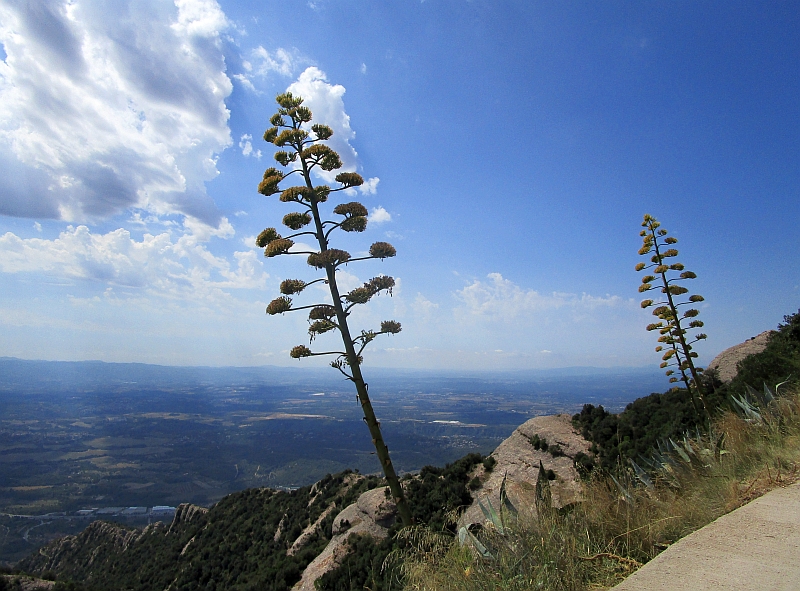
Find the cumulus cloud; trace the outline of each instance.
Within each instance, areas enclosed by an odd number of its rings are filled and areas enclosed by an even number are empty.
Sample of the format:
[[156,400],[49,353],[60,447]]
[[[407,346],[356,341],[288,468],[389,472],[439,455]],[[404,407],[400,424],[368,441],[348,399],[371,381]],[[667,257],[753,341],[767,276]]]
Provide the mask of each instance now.
[[234,253],[235,266],[223,258],[215,256],[191,234],[183,235],[175,241],[168,231],[157,235],[145,234],[140,241],[135,240],[127,230],[119,229],[103,234],[94,234],[85,225],[76,227],[70,226],[54,240],[35,238],[23,239],[10,232],[0,237],[0,271],[7,273],[43,273],[57,278],[71,280],[86,280],[119,287],[141,289],[151,294],[190,299],[203,299],[226,289],[262,288],[268,276],[264,273],[257,252],[253,250]]
[[[305,105],[310,108],[314,116],[314,121],[328,125],[335,132],[327,144],[341,156],[342,168],[328,172],[317,167],[313,171],[327,183],[335,183],[334,178],[341,171],[358,171],[358,154],[350,143],[356,136],[350,125],[350,118],[345,110],[343,96],[346,91],[343,85],[332,85],[328,81],[325,73],[316,67],[309,67],[287,88],[288,92],[303,97]],[[359,189],[362,194],[375,194],[379,180],[376,176],[365,180],[365,182]],[[354,189],[346,191],[350,194],[356,193]]]
[[419,292],[413,302],[412,309],[415,315],[419,317],[424,321],[429,321],[440,305],[431,301]]
[[487,276],[488,281],[476,280],[471,284],[456,292],[456,297],[463,305],[462,310],[473,316],[504,320],[513,320],[522,315],[534,315],[564,308],[585,312],[601,308],[608,308],[620,306],[625,302],[617,296],[598,297],[585,294],[580,295],[565,293],[540,294],[537,290],[523,289],[498,273],[492,273]]
[[225,70],[220,34],[229,24],[215,0],[176,0],[172,3],[149,0],[121,2],[37,0],[0,5],[0,39],[8,56],[0,65],[0,166],[5,172],[0,178],[0,215],[76,220],[104,219],[134,206],[158,215],[181,214],[217,228],[223,220],[213,202],[207,195],[203,184],[217,175],[216,154],[231,144],[225,100],[233,88]]
[[261,150],[253,150],[252,143],[252,135],[248,134],[245,134],[240,137],[239,146],[242,151],[242,155],[246,157],[252,156],[260,160],[262,154]]
[[232,75],[232,78],[238,81],[248,90],[257,94],[261,94],[253,83],[256,78],[265,78],[273,73],[287,77],[292,76],[300,63],[309,61],[300,56],[296,49],[292,51],[281,48],[271,52],[260,45],[249,52],[249,59],[242,59],[243,72]]
[[362,194],[375,194],[377,191],[377,186],[380,180],[378,177],[372,177],[366,180],[358,189]]
[[380,206],[376,208],[373,208],[371,212],[368,217],[368,221],[372,223],[379,224],[391,221],[391,214],[385,209]]
[[247,62],[245,67],[250,69],[255,74],[261,76],[265,76],[273,72],[286,76],[291,76],[294,71],[295,63],[298,58],[294,56],[287,50],[279,48],[273,53],[268,52],[263,46],[259,46],[252,51],[253,64]]

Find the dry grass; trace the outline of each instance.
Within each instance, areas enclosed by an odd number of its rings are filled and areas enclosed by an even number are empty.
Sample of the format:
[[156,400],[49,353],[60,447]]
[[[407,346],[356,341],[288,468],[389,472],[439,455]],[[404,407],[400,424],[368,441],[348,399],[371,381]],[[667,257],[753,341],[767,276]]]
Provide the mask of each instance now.
[[730,412],[716,422],[710,435],[687,442],[694,452],[688,463],[673,452],[673,466],[653,473],[652,488],[641,484],[630,469],[619,467],[615,481],[608,475],[598,475],[584,485],[584,502],[567,512],[546,508],[521,510],[516,517],[509,515],[503,532],[487,523],[476,535],[493,556],[485,559],[468,545],[462,547],[457,540],[420,528],[407,532],[411,549],[401,559],[407,589],[416,591],[551,590],[576,591],[611,587],[675,541],[730,511],[772,489],[796,481],[800,475],[800,392],[795,392],[774,402],[761,423],[748,422]]

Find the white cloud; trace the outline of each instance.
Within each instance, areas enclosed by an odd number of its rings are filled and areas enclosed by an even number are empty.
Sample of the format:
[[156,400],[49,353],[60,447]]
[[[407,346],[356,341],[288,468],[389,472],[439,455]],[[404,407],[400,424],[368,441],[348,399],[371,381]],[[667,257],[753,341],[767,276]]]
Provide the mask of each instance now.
[[312,246],[306,243],[302,242],[295,242],[289,250],[290,253],[296,253],[319,252],[319,246]]
[[251,141],[253,136],[249,134],[245,134],[240,137],[239,146],[242,151],[243,156],[247,157],[252,156],[257,159],[261,158],[262,154],[261,150],[255,150],[254,152]]
[[[341,294],[348,293],[354,289],[361,286],[364,283],[357,276],[344,270],[338,269],[336,273],[336,282]],[[322,287],[326,290],[328,290],[328,286],[323,284]]]
[[262,77],[274,72],[284,76],[290,76],[294,73],[295,62],[299,59],[288,51],[282,48],[278,48],[275,52],[271,53],[262,46],[259,46],[252,51],[252,57],[254,64],[252,68],[253,73]]
[[391,221],[391,214],[385,209],[381,206],[374,208],[368,217],[368,221],[372,223],[379,224],[385,223]]
[[327,144],[339,154],[343,165],[341,169],[327,172],[315,167],[315,171],[325,182],[332,183],[337,173],[344,171],[357,171],[357,153],[350,143],[355,137],[355,133],[350,126],[350,118],[345,111],[343,99],[345,88],[341,85],[331,85],[327,80],[325,73],[315,67],[309,67],[300,75],[298,79],[287,88],[288,91],[303,98],[304,104],[310,108],[314,117],[314,122],[323,123],[332,128],[334,134]]
[[522,315],[540,314],[545,312],[566,308],[577,311],[586,312],[602,307],[608,308],[622,305],[625,301],[617,296],[598,297],[585,294],[580,295],[564,293],[541,294],[534,290],[524,290],[498,273],[490,273],[488,283],[477,280],[455,293],[464,306],[461,310],[471,315],[511,321]]
[[363,195],[374,194],[377,192],[377,186],[380,180],[378,177],[373,177],[366,180],[358,189]]
[[225,16],[215,0],[176,0],[174,4],[155,0],[108,2],[62,2],[44,0],[40,2],[6,3],[0,6],[0,38],[8,58],[0,64],[0,165],[5,172],[0,179],[0,215],[81,220],[103,219],[135,206],[159,215],[178,213],[216,227],[222,218],[206,191],[203,183],[217,176],[216,154],[231,144],[225,100],[232,90],[221,47],[220,32],[229,26]]
[[[305,69],[294,83],[288,87],[287,91],[304,99],[304,105],[310,108],[314,117],[313,123],[322,123],[329,126],[334,132],[332,138],[326,142],[341,157],[342,167],[332,171],[324,171],[316,167],[313,172],[326,183],[335,184],[335,176],[341,172],[355,172],[359,170],[358,155],[350,142],[355,138],[355,132],[350,126],[350,118],[345,109],[342,97],[346,91],[342,85],[332,85],[328,81],[325,73],[318,68],[313,66]],[[361,187],[344,190],[347,195],[354,195],[359,192],[363,195],[375,194],[380,180],[377,176],[365,180]]]
[[364,63],[362,63],[360,67],[360,71],[362,74],[366,74],[367,72],[367,65]]
[[241,83],[244,87],[253,92],[257,92],[256,88],[248,77],[244,74],[235,74],[231,77]]
[[418,293],[412,305],[412,308],[415,315],[419,317],[424,321],[429,321],[433,315],[435,311],[439,308],[439,304],[431,301],[420,293]]
[[186,234],[173,241],[172,235],[167,231],[158,235],[145,234],[140,242],[135,240],[127,230],[121,228],[104,234],[94,234],[85,226],[69,227],[52,241],[38,238],[23,239],[10,232],[0,237],[0,271],[7,273],[43,273],[60,279],[85,280],[126,288],[142,289],[151,294],[188,299],[203,299],[219,295],[220,290],[262,288],[268,276],[264,273],[257,252],[253,250],[234,253],[235,266],[225,259],[213,255],[194,235]]

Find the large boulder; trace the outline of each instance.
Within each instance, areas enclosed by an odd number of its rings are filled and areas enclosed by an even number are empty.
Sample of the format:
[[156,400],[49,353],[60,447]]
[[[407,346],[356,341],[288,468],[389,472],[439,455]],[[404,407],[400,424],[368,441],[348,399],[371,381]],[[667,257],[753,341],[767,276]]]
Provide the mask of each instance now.
[[[511,436],[500,444],[491,455],[496,461],[493,471],[487,473],[482,464],[477,467],[475,474],[483,483],[473,494],[474,501],[460,518],[459,525],[484,522],[485,518],[478,504],[479,499],[485,506],[487,498],[495,509],[500,509],[500,488],[504,478],[506,492],[509,500],[519,511],[531,513],[535,511],[535,493],[540,461],[546,470],[552,470],[556,478],[550,482],[553,506],[560,507],[579,501],[581,491],[580,478],[575,466],[575,458],[580,453],[589,454],[590,444],[572,426],[570,414],[559,415],[535,417],[518,427]],[[540,442],[546,441],[548,450],[536,449],[534,443],[537,437]]]

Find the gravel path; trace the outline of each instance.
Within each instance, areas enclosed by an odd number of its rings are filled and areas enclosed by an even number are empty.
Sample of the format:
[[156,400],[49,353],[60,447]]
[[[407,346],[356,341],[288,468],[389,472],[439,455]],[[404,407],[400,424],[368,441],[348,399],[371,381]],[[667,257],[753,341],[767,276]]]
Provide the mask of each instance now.
[[616,587],[612,591],[728,591],[732,590],[800,591],[800,482],[787,487],[774,490],[744,506],[737,509],[675,543]]

